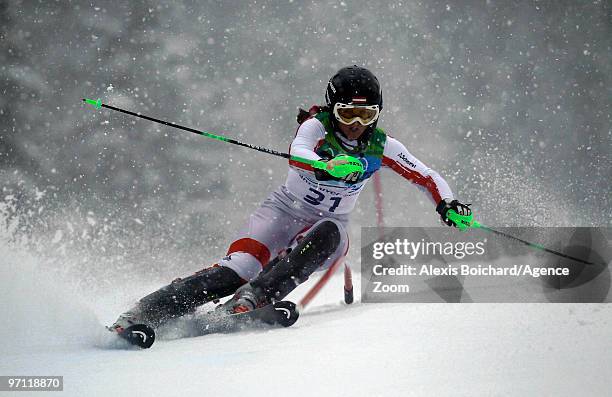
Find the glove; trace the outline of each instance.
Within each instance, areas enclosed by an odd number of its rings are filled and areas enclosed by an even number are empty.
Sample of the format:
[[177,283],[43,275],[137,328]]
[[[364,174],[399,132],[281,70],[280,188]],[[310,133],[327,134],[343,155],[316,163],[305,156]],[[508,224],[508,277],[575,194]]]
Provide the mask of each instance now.
[[[325,181],[332,180],[343,181],[348,184],[354,184],[358,182],[361,175],[361,173],[357,172],[353,172],[341,178],[335,177],[330,174],[325,170],[315,168],[314,170],[315,178],[320,181]],[[327,169],[333,168],[335,159],[328,159],[322,158],[321,161],[328,163]]]
[[456,224],[451,220],[447,218],[447,212],[452,209],[458,214],[461,215],[469,216],[472,212],[469,206],[472,204],[463,204],[456,200],[448,201],[444,199],[437,204],[436,210],[440,215],[443,222],[449,226],[453,226],[456,227]]
[[319,169],[314,169],[315,178],[320,181],[327,181],[332,180],[343,181],[348,184],[354,184],[358,182],[361,173],[355,172],[351,173],[341,178],[333,177],[335,176],[330,175],[327,171]]

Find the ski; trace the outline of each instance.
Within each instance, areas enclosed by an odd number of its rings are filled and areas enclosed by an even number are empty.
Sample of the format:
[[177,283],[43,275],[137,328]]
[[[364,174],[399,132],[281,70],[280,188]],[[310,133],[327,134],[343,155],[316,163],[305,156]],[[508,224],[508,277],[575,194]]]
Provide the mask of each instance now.
[[[182,337],[194,337],[217,333],[230,333],[250,329],[284,327],[289,327],[297,321],[299,314],[295,303],[288,301],[280,301],[249,312],[232,314],[217,310],[190,319],[180,325],[182,329]],[[115,328],[107,327],[108,330],[115,333],[130,344],[145,349],[150,348],[155,341],[156,333],[152,328],[144,324],[136,324],[119,331]]]
[[233,314],[228,314],[216,311],[210,312],[194,319],[191,336],[200,336],[215,333],[227,333],[240,331],[246,329],[250,329],[274,327],[287,327],[291,326],[297,321],[299,314],[295,303],[288,301],[280,301],[249,312]]
[[122,338],[132,345],[140,347],[144,349],[150,348],[153,344],[155,340],[155,334],[154,330],[150,327],[146,325],[142,324],[137,324],[129,327],[119,332],[110,328],[108,328],[111,332],[116,332],[118,336]]

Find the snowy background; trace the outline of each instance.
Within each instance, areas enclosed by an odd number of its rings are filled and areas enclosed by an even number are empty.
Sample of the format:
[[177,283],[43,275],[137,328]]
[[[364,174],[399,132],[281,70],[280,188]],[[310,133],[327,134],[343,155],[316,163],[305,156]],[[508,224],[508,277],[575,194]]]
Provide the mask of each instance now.
[[[66,395],[120,395],[139,383],[142,395],[205,392],[236,394],[255,381],[253,395],[266,393],[318,394],[517,394],[604,395],[610,386],[610,310],[607,305],[362,305],[340,311],[341,286],[330,286],[293,329],[161,343],[151,352],[108,351],[97,330],[139,297],[175,278],[216,262],[245,218],[286,176],[286,161],[104,110],[96,111],[82,105],[81,97],[100,98],[106,103],[285,152],[295,132],[297,108],[322,102],[326,82],[338,68],[353,63],[368,66],[381,80],[386,104],[378,125],[403,142],[413,154],[446,177],[459,199],[472,203],[480,222],[493,226],[611,226],[612,134],[612,6],[607,1],[504,1],[308,2],[300,1],[152,2],[67,2],[0,1],[0,317],[8,320],[0,330],[0,375],[65,374]],[[386,226],[436,226],[438,218],[426,196],[391,172],[382,172]],[[350,264],[359,269],[359,227],[376,225],[371,187],[365,191],[352,219]],[[272,371],[282,374],[280,383],[260,381]]]

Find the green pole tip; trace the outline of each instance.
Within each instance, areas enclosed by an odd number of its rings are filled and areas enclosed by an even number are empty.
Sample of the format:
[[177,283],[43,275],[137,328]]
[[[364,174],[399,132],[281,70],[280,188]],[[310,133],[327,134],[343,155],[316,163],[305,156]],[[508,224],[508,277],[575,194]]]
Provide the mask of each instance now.
[[89,99],[85,98],[82,100],[88,104],[93,105],[96,109],[100,109],[102,107],[102,103],[100,98],[96,100]]

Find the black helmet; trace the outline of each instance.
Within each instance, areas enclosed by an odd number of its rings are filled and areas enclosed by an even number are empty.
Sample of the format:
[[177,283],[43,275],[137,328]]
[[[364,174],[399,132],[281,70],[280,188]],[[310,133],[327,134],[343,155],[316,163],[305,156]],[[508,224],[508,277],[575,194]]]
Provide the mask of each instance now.
[[[337,121],[333,111],[334,107],[337,103],[366,106],[378,105],[379,111],[383,108],[383,99],[382,92],[379,81],[374,74],[367,69],[356,65],[352,65],[339,70],[328,82],[325,97],[327,106],[331,114],[331,119],[334,133],[343,135],[339,130]],[[340,139],[339,142],[345,149],[351,152],[355,152],[363,150],[367,145],[370,137],[377,124],[377,119],[373,124],[369,125],[365,132],[359,139],[359,144],[357,148],[347,148]]]
[[341,69],[329,80],[326,92],[326,105],[332,107],[338,102],[346,104],[365,105],[378,105],[382,111],[383,102],[382,91],[378,80],[374,74],[367,69],[356,65],[352,65]]

